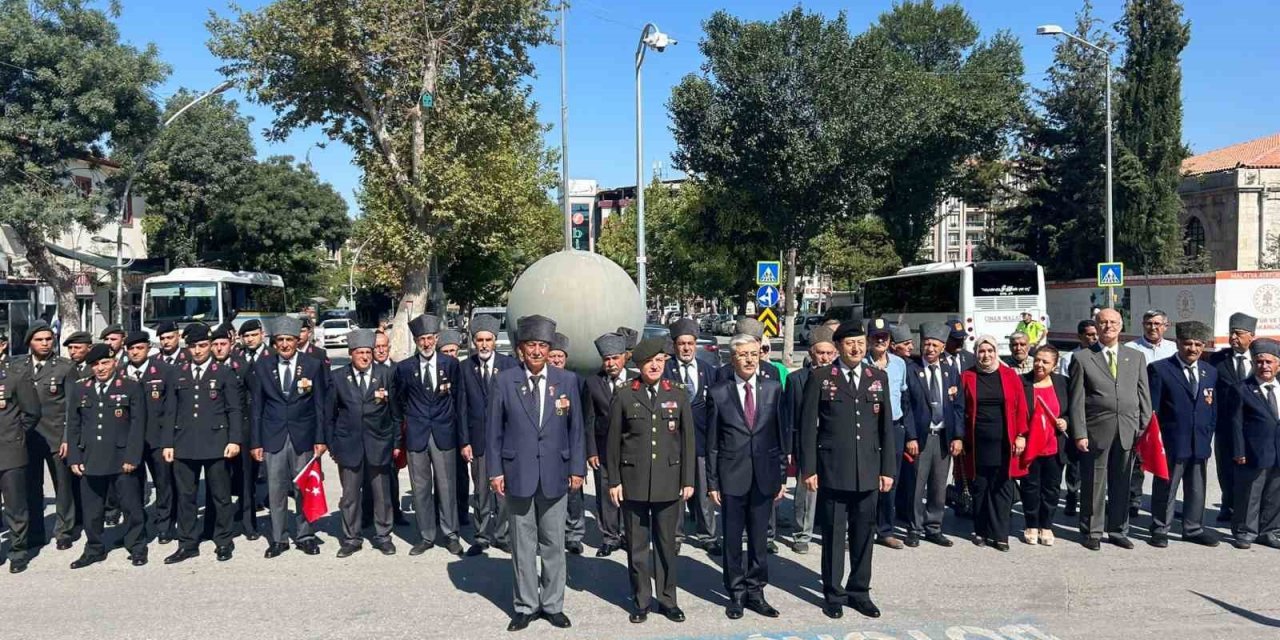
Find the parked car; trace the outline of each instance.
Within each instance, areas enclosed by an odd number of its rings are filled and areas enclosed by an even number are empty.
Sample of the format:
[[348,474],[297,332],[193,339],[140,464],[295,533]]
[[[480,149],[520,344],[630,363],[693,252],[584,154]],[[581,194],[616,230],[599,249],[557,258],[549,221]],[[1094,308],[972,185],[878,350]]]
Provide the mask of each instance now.
[[823,315],[809,315],[800,317],[802,321],[797,323],[797,328],[795,338],[798,342],[807,343],[809,338],[809,333],[813,328],[822,324],[823,320]]
[[736,328],[736,318],[729,314],[722,314],[721,319],[717,325],[718,328],[717,333],[721,335],[725,335],[732,336]]
[[723,366],[727,361],[729,354],[727,349],[722,350],[714,336],[703,334],[696,339],[697,351],[695,355],[698,359],[714,364],[716,367]]
[[718,317],[718,314],[703,314],[698,321],[700,331],[707,333],[714,333],[714,326]]
[[646,324],[642,333],[642,339],[647,339],[653,337],[665,337],[671,335],[668,327],[658,324]]
[[323,347],[327,348],[347,346],[348,333],[357,327],[354,321],[348,318],[336,318],[322,321],[317,330],[317,340]]

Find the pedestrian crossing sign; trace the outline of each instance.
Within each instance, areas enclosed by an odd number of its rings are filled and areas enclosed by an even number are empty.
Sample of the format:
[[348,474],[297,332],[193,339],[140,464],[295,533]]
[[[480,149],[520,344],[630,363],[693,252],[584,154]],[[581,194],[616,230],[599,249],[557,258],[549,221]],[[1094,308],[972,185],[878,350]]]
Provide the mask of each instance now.
[[756,265],[756,283],[761,286],[768,285],[776,286],[780,285],[780,275],[781,265],[780,261],[758,261]]
[[1098,263],[1097,282],[1098,287],[1124,287],[1124,266],[1122,262],[1111,262],[1109,263]]

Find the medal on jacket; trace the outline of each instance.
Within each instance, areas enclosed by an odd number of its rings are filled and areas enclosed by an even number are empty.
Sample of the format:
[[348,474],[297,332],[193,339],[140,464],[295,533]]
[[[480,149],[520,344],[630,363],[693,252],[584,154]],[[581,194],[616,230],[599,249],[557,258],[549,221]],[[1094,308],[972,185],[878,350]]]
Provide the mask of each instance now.
[[216,400],[218,397],[218,392],[216,386],[216,381],[212,380],[209,383],[209,400]]
[[160,391],[158,385],[153,385],[151,392],[151,398],[154,400],[160,400]]
[[872,406],[873,412],[873,413],[877,415],[880,413],[881,409],[881,403],[879,402],[874,402]]
[[7,409],[7,400],[6,389],[4,384],[0,384],[0,410]]
[[[1205,403],[1211,406],[1214,401],[1214,388],[1205,388],[1204,393]],[[0,395],[2,395],[4,387],[0,386]],[[1,404],[0,408],[4,408]]]
[[49,389],[50,393],[56,395],[58,392],[58,384],[56,378],[50,378],[50,384]]
[[116,408],[114,412],[115,417],[118,418],[123,418],[124,413],[122,408]]
[[561,394],[559,398],[556,401],[556,416],[562,416],[566,414],[570,406],[570,402],[566,394]]

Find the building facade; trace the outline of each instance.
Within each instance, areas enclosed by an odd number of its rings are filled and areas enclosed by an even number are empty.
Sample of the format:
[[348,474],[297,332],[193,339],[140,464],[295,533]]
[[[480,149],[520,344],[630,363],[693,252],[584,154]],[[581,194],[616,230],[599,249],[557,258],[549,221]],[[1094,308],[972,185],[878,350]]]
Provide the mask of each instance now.
[[1254,270],[1280,258],[1275,252],[1277,239],[1280,235],[1280,133],[1192,156],[1183,162],[1179,193],[1184,205],[1179,221],[1182,229],[1184,253],[1190,258],[1205,256],[1211,270]]

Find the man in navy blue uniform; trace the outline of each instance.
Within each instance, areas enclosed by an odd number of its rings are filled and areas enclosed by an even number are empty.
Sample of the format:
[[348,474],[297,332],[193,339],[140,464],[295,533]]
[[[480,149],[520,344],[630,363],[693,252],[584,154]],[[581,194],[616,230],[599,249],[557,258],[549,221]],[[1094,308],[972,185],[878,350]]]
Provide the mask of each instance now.
[[[1229,387],[1240,384],[1249,378],[1252,373],[1252,359],[1249,351],[1255,336],[1258,319],[1243,313],[1234,313],[1229,318],[1228,348],[1214,352],[1207,356],[1208,363],[1216,369],[1218,382],[1216,392],[1220,398],[1224,398]],[[1231,521],[1234,490],[1233,438],[1232,434],[1231,415],[1225,411],[1218,411],[1218,422],[1215,434],[1214,449],[1215,466],[1221,498],[1217,522],[1226,523]]]
[[1206,495],[1207,461],[1211,453],[1211,443],[1217,423],[1216,369],[1201,359],[1205,347],[1213,342],[1213,330],[1202,322],[1178,322],[1175,328],[1178,354],[1156,361],[1147,366],[1153,410],[1158,418],[1169,470],[1169,479],[1154,478],[1151,510],[1153,522],[1149,544],[1161,548],[1168,546],[1168,530],[1174,517],[1177,492],[1180,484],[1183,490],[1182,521],[1183,540],[1214,547],[1219,542],[1215,533],[1201,526]]
[[962,454],[964,433],[964,395],[960,390],[960,373],[942,358],[950,330],[945,324],[925,323],[920,326],[921,342],[921,359],[907,361],[907,378],[912,419],[906,423],[906,453],[916,459],[914,484],[902,488],[910,493],[912,509],[907,514],[909,523],[906,546],[917,547],[921,539],[948,548],[954,543],[942,533],[947,484],[951,458]]
[[595,557],[606,557],[623,546],[623,536],[621,510],[609,498],[606,490],[609,485],[607,453],[607,437],[609,426],[610,408],[613,398],[619,389],[636,377],[626,369],[627,339],[624,335],[610,332],[599,336],[594,343],[602,362],[601,369],[583,382],[581,393],[584,413],[584,434],[588,466],[594,471],[593,477],[596,489],[596,509],[597,522],[601,535],[601,545]]
[[[284,315],[276,320],[274,333],[275,353],[261,358],[254,366],[254,374],[250,379],[252,427],[252,455],[257,461],[266,463],[269,507],[272,539],[264,557],[272,559],[289,549],[287,500],[294,487],[294,478],[314,458],[327,452],[327,422],[324,409],[328,392],[329,375],[324,362],[298,352],[300,321]],[[318,539],[311,524],[301,517],[301,502],[296,500],[298,516],[294,542],[307,555],[319,555]]]
[[470,556],[480,555],[491,546],[504,551],[510,551],[505,500],[491,490],[488,479],[485,431],[490,400],[494,389],[494,382],[499,372],[520,367],[515,358],[496,352],[496,337],[500,328],[500,320],[490,315],[481,314],[474,317],[469,327],[472,341],[471,355],[462,364],[463,387],[466,398],[466,412],[472,448],[472,457],[470,465],[472,483],[475,487],[473,523],[475,527],[475,542],[467,551]]
[[687,504],[694,518],[695,532],[690,538],[705,545],[709,554],[715,556],[721,553],[717,532],[718,508],[708,495],[707,463],[707,432],[711,410],[706,396],[717,376],[716,367],[696,357],[699,328],[696,322],[687,318],[681,318],[670,325],[669,330],[675,349],[675,357],[667,360],[663,378],[680,384],[688,397],[695,426],[695,438],[696,460],[694,494]]
[[[128,334],[125,339],[126,364],[123,370],[124,376],[141,384],[145,393],[146,417],[145,445],[143,462],[154,486],[156,498],[153,509],[154,529],[161,545],[171,542],[174,536],[173,527],[176,515],[177,497],[174,488],[174,474],[172,462],[165,460],[161,443],[165,430],[171,427],[176,407],[176,389],[177,373],[175,368],[150,355],[150,335],[143,331],[136,331]],[[143,469],[138,469],[138,482],[140,490],[145,483]]]
[[423,314],[413,319],[409,326],[418,349],[417,354],[398,363],[394,380],[393,398],[397,417],[403,417],[406,425],[405,447],[408,452],[408,465],[416,518],[421,538],[410,550],[410,555],[419,555],[435,546],[438,539],[443,539],[449,552],[458,555],[464,553],[459,540],[455,484],[458,447],[467,463],[471,461],[470,433],[467,428],[465,398],[458,360],[437,352],[436,343],[441,328],[439,317]]
[[[518,346],[523,358],[523,366],[499,372],[492,391],[486,433],[487,470],[493,490],[507,500],[515,579],[514,600],[515,613],[507,630],[520,631],[539,615],[560,629],[572,626],[563,609],[566,572],[564,546],[567,492],[581,487],[586,471],[582,416],[579,391],[569,372],[547,366],[547,354],[555,332],[555,323],[548,318],[535,315],[518,319]],[[543,562],[539,574],[538,558]]]
[[1229,389],[1221,410],[1230,412],[1233,438],[1234,474],[1235,485],[1232,527],[1233,535],[1232,545],[1239,549],[1249,549],[1254,541],[1280,550],[1280,382],[1275,378],[1280,370],[1280,344],[1273,339],[1255,339],[1250,347],[1253,357],[1253,375],[1242,383]]

